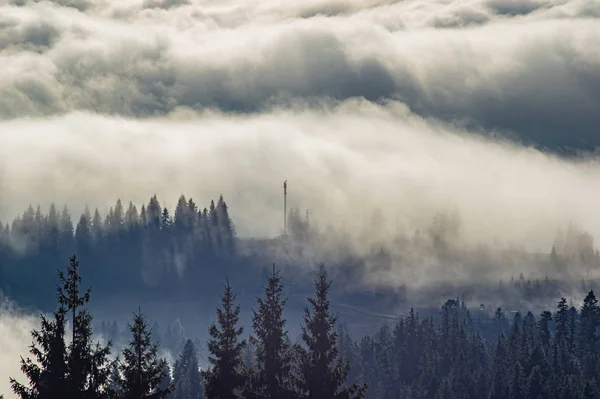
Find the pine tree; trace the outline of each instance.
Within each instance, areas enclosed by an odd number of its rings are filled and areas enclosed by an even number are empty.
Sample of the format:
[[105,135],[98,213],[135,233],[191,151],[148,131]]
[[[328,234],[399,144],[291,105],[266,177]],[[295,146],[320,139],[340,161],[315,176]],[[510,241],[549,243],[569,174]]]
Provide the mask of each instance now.
[[190,226],[189,221],[190,223],[189,216],[190,210],[187,202],[185,197],[182,193],[178,200],[178,202],[174,213],[173,224],[174,228],[177,233],[183,233],[187,231]]
[[175,364],[174,371],[174,377],[175,399],[199,399],[203,397],[203,387],[197,357],[196,348],[192,341],[188,339],[185,344],[183,349],[178,359]]
[[524,399],[526,394],[527,389],[526,384],[523,368],[518,360],[514,368],[511,383],[509,397],[511,399]]
[[529,399],[536,399],[541,396],[542,398],[546,397],[546,393],[542,376],[540,366],[535,366],[532,370],[528,380],[527,386],[526,397]]
[[168,398],[172,398],[173,397],[172,393],[174,388],[174,385],[171,376],[171,371],[168,363],[166,359],[161,359],[160,362],[163,372],[163,377],[158,386],[158,391],[166,391],[170,392],[164,397]]
[[508,376],[510,364],[507,341],[503,333],[501,333],[498,339],[494,355],[491,380],[491,388],[490,399],[507,399],[509,395],[509,376]]
[[595,296],[593,291],[590,291],[584,300],[580,317],[580,325],[578,345],[578,353],[583,362],[585,376],[589,378],[594,376],[597,363],[598,335],[597,330],[600,323],[600,308],[598,305],[598,301]]
[[213,323],[208,331],[211,337],[208,343],[208,349],[211,354],[208,359],[211,365],[210,369],[202,372],[205,389],[206,399],[233,399],[238,398],[241,390],[246,384],[246,377],[243,369],[242,354],[246,341],[239,338],[243,332],[243,327],[238,327],[240,309],[239,305],[234,305],[235,295],[228,281],[221,299],[221,307],[217,308],[217,324]]
[[253,311],[252,322],[257,341],[256,352],[256,374],[252,386],[252,390],[254,398],[282,399],[294,397],[290,376],[292,361],[290,347],[287,342],[287,331],[284,330],[286,321],[283,315],[286,299],[282,299],[283,287],[279,273],[273,266],[273,271],[267,282],[265,289],[265,298],[257,298],[258,311]]
[[84,211],[81,216],[76,228],[75,236],[77,244],[78,250],[86,253],[89,251],[92,240],[92,218],[88,207],[86,206]]
[[219,217],[214,201],[215,200],[211,200],[208,217],[209,229],[211,240],[211,244],[215,252],[218,253],[222,250],[222,238],[220,230]]
[[160,229],[161,223],[161,206],[157,198],[156,193],[150,200],[146,209],[146,217],[148,226],[155,230]]
[[229,216],[228,207],[221,194],[218,200],[216,208],[217,222],[219,226],[219,233],[221,238],[221,242],[223,246],[223,250],[227,256],[232,256],[235,251],[235,228]]
[[125,214],[125,225],[128,231],[131,231],[138,227],[139,223],[140,223],[140,219],[137,208],[130,200],[128,207],[128,208]]
[[541,313],[540,319],[538,323],[538,327],[540,342],[543,348],[547,351],[550,347],[551,342],[550,323],[552,320],[552,313],[549,311],[545,311]]
[[125,212],[122,203],[120,199],[118,199],[114,208],[114,211],[112,215],[111,226],[114,232],[118,233],[121,232],[124,226],[125,218]]
[[70,214],[66,205],[65,205],[61,214],[59,224],[59,241],[61,250],[69,251],[72,249],[72,245],[74,240],[74,229]]
[[[93,335],[91,325],[92,317],[84,307],[90,299],[89,290],[80,296],[79,286],[81,279],[79,272],[79,263],[73,254],[65,273],[59,271],[58,275],[60,284],[57,288],[58,309],[55,313],[53,323],[42,317],[41,331],[32,332],[35,341],[31,348],[31,352],[37,359],[37,365],[29,359],[20,361],[22,370],[30,380],[28,388],[11,379],[11,384],[14,392],[23,398],[37,398],[41,399],[66,396],[93,399],[103,397],[105,393],[104,389],[108,379],[110,369],[107,357],[110,353],[110,344],[102,348],[98,342],[93,349],[91,341]],[[68,314],[72,317],[72,333],[67,346],[65,342],[65,328]]]
[[133,322],[129,327],[132,337],[128,347],[123,350],[123,362],[120,366],[120,370],[123,377],[122,389],[123,393],[122,399],[161,399],[166,398],[171,391],[172,386],[166,389],[160,387],[161,382],[165,379],[165,370],[162,363],[157,357],[158,345],[152,342],[152,334],[144,315],[139,311],[136,315],[134,312]]
[[123,381],[120,373],[119,366],[119,361],[118,356],[112,364],[109,379],[107,386],[108,395],[109,399],[119,399],[122,397]]
[[305,398],[314,399],[328,398],[335,399],[349,398],[354,395],[358,398],[363,398],[366,386],[359,388],[355,385],[348,388],[344,387],[349,370],[349,363],[342,361],[339,357],[339,351],[337,345],[337,334],[334,330],[337,318],[330,314],[328,295],[332,284],[328,279],[326,269],[322,266],[315,283],[316,298],[307,298],[312,308],[304,307],[304,324],[302,328],[302,340],[305,346],[296,345],[299,359],[297,384],[300,395]]
[[104,226],[103,226],[101,217],[98,209],[96,207],[94,214],[91,224],[91,230],[92,236],[95,242],[96,243],[97,243],[103,238],[104,234]]
[[51,204],[48,215],[48,219],[46,225],[46,241],[50,250],[56,250],[58,247],[60,231],[59,220],[59,215],[55,204]]
[[102,396],[105,385],[108,381],[110,369],[108,362],[110,351],[111,343],[104,347],[97,343],[94,348],[91,341],[93,333],[91,327],[92,317],[85,306],[90,301],[90,288],[80,296],[80,289],[81,277],[79,273],[79,262],[73,254],[65,273],[59,272],[58,301],[62,308],[71,315],[71,341],[68,347],[67,365],[68,369],[68,381],[70,389],[73,395],[82,395],[86,398],[98,398]]
[[29,386],[23,385],[11,377],[10,381],[13,392],[22,399],[43,399],[58,398],[68,391],[69,387],[67,376],[66,351],[65,340],[66,309],[61,305],[58,310],[54,312],[54,320],[50,321],[41,315],[41,329],[32,331],[33,342],[30,347],[30,353],[34,356],[35,360],[21,358],[21,370],[29,380]]
[[566,298],[562,297],[558,304],[558,310],[555,316],[556,324],[556,335],[555,340],[560,346],[564,340],[565,345],[569,340],[569,318],[568,307]]
[[165,207],[163,210],[161,218],[161,230],[165,233],[169,235],[171,231],[172,221],[171,217],[170,217],[168,209]]

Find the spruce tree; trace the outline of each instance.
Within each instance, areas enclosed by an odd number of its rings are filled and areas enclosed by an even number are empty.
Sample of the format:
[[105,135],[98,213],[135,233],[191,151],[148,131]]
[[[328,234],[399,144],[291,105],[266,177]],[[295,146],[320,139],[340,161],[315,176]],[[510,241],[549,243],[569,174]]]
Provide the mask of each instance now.
[[[58,271],[59,284],[57,288],[58,309],[54,314],[54,321],[49,321],[42,315],[41,331],[33,331],[34,342],[31,347],[31,352],[36,358],[37,364],[29,359],[25,360],[21,359],[21,369],[30,380],[28,388],[11,378],[12,390],[22,398],[37,398],[41,399],[66,396],[92,399],[104,397],[110,371],[108,359],[110,352],[110,344],[102,348],[99,343],[92,347],[92,332],[91,325],[92,317],[84,307],[90,299],[89,289],[80,297],[79,285],[81,281],[79,273],[79,263],[73,254],[65,273]],[[72,326],[71,336],[67,338],[65,333],[66,322],[69,315],[71,316]]]
[[287,331],[284,330],[286,321],[283,315],[286,299],[282,299],[283,287],[279,273],[273,266],[273,271],[267,282],[264,299],[257,297],[258,311],[253,311],[252,321],[257,343],[255,352],[256,364],[255,374],[252,383],[252,392],[254,398],[277,399],[282,399],[294,397],[290,373],[292,369],[292,359],[290,346],[287,342]]
[[158,386],[158,391],[166,391],[170,392],[164,397],[168,398],[172,398],[173,396],[172,394],[174,387],[173,381],[171,377],[171,372],[170,367],[166,359],[161,359],[160,362],[163,372],[163,377]]
[[165,369],[163,363],[157,358],[158,344],[152,342],[152,333],[144,316],[139,310],[138,313],[134,313],[133,322],[129,326],[132,336],[129,346],[123,350],[123,363],[120,364],[120,370],[123,377],[122,388],[122,399],[164,399],[171,391],[173,387],[163,388],[160,387],[161,382],[165,379]]
[[111,366],[111,370],[108,383],[107,388],[109,395],[108,394],[109,399],[118,399],[122,397],[122,392],[123,382],[120,371],[119,366],[119,361],[118,356]]
[[542,346],[546,351],[549,350],[551,343],[550,322],[552,321],[552,313],[549,311],[543,311],[538,322],[539,339]]
[[556,331],[555,342],[560,345],[568,343],[569,339],[569,318],[568,307],[566,298],[562,297],[558,304],[558,310],[555,315],[556,327]]
[[536,399],[541,396],[542,398],[546,397],[546,393],[543,378],[541,372],[540,366],[535,366],[532,370],[528,380],[527,387],[527,393],[526,397],[529,399]]
[[111,343],[104,347],[97,343],[92,347],[92,316],[84,306],[90,301],[90,288],[80,296],[80,289],[81,277],[79,273],[79,262],[73,254],[65,273],[59,271],[59,281],[62,286],[58,286],[58,299],[60,304],[71,317],[71,337],[68,349],[67,365],[68,369],[68,380],[70,391],[73,395],[81,395],[86,398],[97,398],[101,397],[109,378],[110,369],[108,359],[110,352]]
[[337,318],[330,314],[328,295],[332,284],[328,279],[326,270],[322,265],[315,283],[316,298],[307,298],[312,308],[304,307],[304,323],[301,337],[304,345],[296,345],[298,355],[297,386],[301,397],[312,399],[338,399],[354,397],[363,398],[367,386],[360,387],[353,385],[349,388],[344,387],[350,366],[348,362],[340,359],[337,344],[337,333],[335,329]]
[[185,344],[183,349],[178,359],[175,364],[174,371],[174,377],[175,399],[199,399],[203,397],[203,387],[197,357],[196,348],[192,341],[188,339]]
[[235,295],[228,281],[221,299],[221,307],[217,308],[217,324],[213,323],[210,327],[209,332],[211,338],[208,343],[208,349],[211,355],[208,359],[211,365],[210,369],[202,373],[205,389],[206,399],[233,399],[238,398],[242,389],[247,384],[242,359],[242,353],[247,341],[240,339],[244,327],[238,327],[240,307],[234,304]]
[[21,358],[21,369],[29,381],[28,386],[18,383],[14,378],[10,378],[11,387],[14,393],[22,399],[47,399],[59,397],[68,390],[65,337],[66,311],[61,305],[58,310],[54,312],[54,320],[49,320],[41,315],[41,330],[32,330],[33,342],[30,347],[30,353],[34,356],[35,360]]
[[228,207],[221,194],[218,200],[216,207],[217,222],[219,226],[219,232],[223,249],[224,255],[229,256],[233,256],[235,252],[235,228],[229,214]]
[[598,334],[597,330],[600,325],[600,308],[598,305],[598,301],[595,296],[593,291],[590,291],[584,300],[581,312],[580,319],[579,339],[577,344],[579,357],[581,358],[584,373],[587,378],[592,378],[595,374],[598,361],[597,357],[598,353]]

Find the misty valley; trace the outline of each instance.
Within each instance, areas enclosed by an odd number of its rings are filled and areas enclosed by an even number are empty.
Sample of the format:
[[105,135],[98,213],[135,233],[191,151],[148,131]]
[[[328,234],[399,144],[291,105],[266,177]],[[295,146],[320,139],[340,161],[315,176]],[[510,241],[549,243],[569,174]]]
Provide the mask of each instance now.
[[[591,235],[572,225],[561,231],[547,253],[530,252],[522,248],[469,245],[460,239],[461,221],[458,212],[442,212],[432,215],[430,224],[409,234],[398,227],[394,240],[380,241],[373,232],[382,222],[377,211],[365,231],[356,233],[366,245],[358,245],[343,228],[323,227],[295,207],[288,212],[283,235],[271,239],[239,237],[223,196],[203,207],[181,195],[174,210],[162,206],[156,195],[138,209],[131,201],[126,207],[119,199],[106,215],[86,209],[74,223],[67,207],[50,206],[48,213],[32,206],[0,230],[0,269],[5,302],[4,313],[33,316],[42,311],[46,316],[41,326],[36,318],[33,354],[40,366],[25,360],[21,369],[26,376],[10,375],[12,391],[23,398],[46,398],[68,389],[74,397],[109,398],[167,397],[180,399],[217,398],[584,398],[598,397],[600,311],[595,294],[600,259]],[[428,273],[409,275],[421,267],[429,267]],[[54,283],[59,269],[59,296]],[[18,362],[21,353],[6,361]]]
[[599,198],[600,167],[600,0],[0,0],[0,399],[600,399],[600,216]]

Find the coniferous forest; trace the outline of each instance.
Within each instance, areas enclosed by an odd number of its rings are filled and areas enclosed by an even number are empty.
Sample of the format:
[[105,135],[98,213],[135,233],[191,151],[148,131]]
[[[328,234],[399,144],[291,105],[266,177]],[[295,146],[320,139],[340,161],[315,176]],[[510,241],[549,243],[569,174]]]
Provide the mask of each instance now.
[[121,353],[113,353],[111,341],[104,344],[95,341],[92,329],[93,317],[86,308],[93,294],[84,287],[77,258],[72,256],[66,269],[58,274],[57,305],[52,317],[41,317],[40,329],[32,332],[31,357],[21,359],[21,369],[26,379],[10,377],[13,391],[22,399],[69,397],[94,398],[173,398],[179,399],[296,398],[599,398],[599,345],[600,307],[593,291],[589,292],[579,309],[568,305],[565,297],[559,300],[555,309],[543,311],[540,315],[516,313],[509,319],[499,307],[491,320],[482,320],[457,300],[448,299],[436,316],[422,317],[413,310],[391,326],[386,324],[373,336],[354,338],[330,311],[329,293],[332,284],[323,265],[314,281],[314,294],[305,306],[300,341],[292,342],[287,334],[282,282],[275,267],[267,279],[262,297],[258,298],[252,320],[252,330],[247,339],[239,322],[240,309],[233,287],[226,281],[215,321],[209,328],[208,348],[210,365],[205,370],[199,367],[197,349],[191,340],[186,341],[177,360],[172,365],[158,356],[159,345],[141,309],[134,313],[128,327],[131,337]]
[[[297,338],[288,333],[286,286],[275,266],[265,276],[254,265],[265,260],[242,247],[223,197],[200,210],[193,200],[181,196],[172,217],[155,196],[139,210],[131,203],[125,208],[119,200],[103,219],[99,212],[86,209],[74,226],[67,208],[59,212],[53,205],[47,215],[32,207],[1,231],[2,289],[18,298],[28,292],[38,302],[55,294],[56,302],[44,304],[51,315],[41,317],[38,330],[33,331],[29,358],[24,353],[21,362],[22,375],[10,376],[13,392],[23,399],[55,397],[212,399],[231,398],[373,398],[600,398],[600,307],[592,289],[587,290],[583,303],[576,306],[560,295],[553,299],[555,306],[536,313],[468,304],[461,298],[453,298],[421,312],[410,306],[406,315],[382,321],[374,333],[362,334],[352,331],[332,309],[331,294],[335,283],[350,281],[348,275],[332,274],[323,266],[311,273],[310,290],[299,326],[301,333]],[[205,319],[207,341],[190,340],[171,330],[163,338],[141,308],[134,309],[119,346],[115,344],[118,326],[104,323],[94,332],[94,318],[89,309],[98,292],[106,295],[123,290],[139,296],[146,290],[162,296],[188,289],[204,290],[203,295],[221,295],[213,323]],[[547,297],[560,292],[560,286],[548,278],[531,281],[522,276],[504,284],[525,297]],[[237,290],[253,283],[261,286],[252,305],[251,325],[242,325]],[[290,238],[311,245],[310,231],[294,210],[291,214]],[[599,255],[583,244],[577,258],[593,265]],[[570,260],[553,246],[547,261],[551,265]],[[58,285],[48,283],[56,278],[56,267],[70,257],[68,266],[58,272]],[[174,356],[169,362],[161,350],[166,344]],[[587,289],[595,283],[583,281],[580,289]],[[373,256],[384,257],[381,249]],[[208,354],[203,363],[200,352]]]
[[[155,195],[139,207],[130,202],[126,204],[119,199],[105,214],[86,207],[80,216],[73,216],[66,206],[49,205],[48,209],[30,205],[10,223],[0,222],[0,287],[6,295],[24,304],[44,309],[54,291],[46,282],[54,278],[56,266],[75,252],[85,266],[87,278],[101,297],[123,293],[164,298],[182,294],[218,296],[220,283],[227,277],[251,297],[259,294],[265,265],[276,263],[313,265],[323,262],[330,265],[330,274],[353,295],[350,300],[370,298],[376,292],[371,289],[357,293],[364,284],[365,274],[372,280],[381,272],[379,279],[385,283],[391,271],[409,270],[433,260],[439,267],[432,273],[453,275],[455,268],[474,269],[487,264],[487,270],[511,270],[511,278],[493,277],[485,283],[479,280],[472,286],[453,287],[443,290],[443,295],[466,296],[478,290],[499,298],[515,298],[526,301],[551,300],[574,288],[583,295],[596,286],[594,281],[577,277],[600,268],[600,257],[591,235],[572,226],[558,234],[555,244],[544,253],[532,254],[513,248],[494,253],[484,245],[466,249],[456,245],[455,237],[460,237],[460,216],[443,212],[432,216],[431,224],[410,234],[398,234],[386,243],[369,237],[377,237],[381,216],[375,213],[370,228],[358,233],[358,241],[368,242],[368,249],[358,249],[343,230],[328,228],[318,230],[315,226],[319,221],[309,221],[298,208],[289,209],[287,235],[273,239],[238,238],[228,205],[222,196],[203,207],[181,194],[174,209],[168,210]],[[380,284],[376,291],[384,296],[402,298],[403,291],[410,287],[408,279],[395,283],[393,289]],[[301,267],[291,275],[298,291],[310,290],[311,278]],[[533,265],[537,272],[523,276]]]
[[600,399],[600,165],[600,0],[0,0],[0,399]]

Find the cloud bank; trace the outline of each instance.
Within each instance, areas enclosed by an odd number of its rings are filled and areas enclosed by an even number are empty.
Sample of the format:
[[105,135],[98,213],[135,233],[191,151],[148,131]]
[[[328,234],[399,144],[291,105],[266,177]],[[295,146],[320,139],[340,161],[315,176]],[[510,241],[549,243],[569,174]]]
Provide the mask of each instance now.
[[594,149],[599,144],[600,62],[599,5],[585,0],[524,1],[502,0],[429,1],[417,0],[313,0],[308,2],[159,0],[113,2],[85,0],[36,1],[13,0],[0,2],[0,60],[3,74],[0,84],[0,218],[9,220],[28,204],[67,203],[76,214],[87,204],[106,211],[118,197],[141,205],[156,191],[163,204],[172,208],[180,192],[203,204],[223,193],[242,236],[273,236],[281,232],[281,181],[288,179],[290,205],[310,210],[312,220],[324,227],[330,224],[350,231],[371,222],[374,210],[383,212],[383,233],[392,233],[398,224],[410,231],[430,222],[435,211],[458,209],[468,242],[500,242],[548,252],[557,229],[573,221],[596,236],[600,235],[596,202],[600,169],[596,156],[560,157],[557,153]]
[[139,2],[72,1],[13,1],[0,7],[0,57],[4,72],[0,90],[0,116],[7,120],[28,116],[40,117],[80,110],[115,116],[145,118],[166,115],[181,107],[197,110],[213,107],[226,112],[260,113],[276,105],[299,99],[310,103],[325,99],[339,101],[360,97],[371,101],[398,100],[418,115],[462,124],[472,130],[498,131],[543,147],[588,147],[598,145],[597,128],[600,121],[596,108],[600,97],[600,32],[597,28],[600,7],[595,2],[556,0],[551,2],[502,0],[440,1],[352,1],[266,2],[155,0]]
[[0,352],[2,355],[0,358],[0,394],[7,398],[15,397],[12,393],[9,381],[9,377],[13,377],[22,382],[23,378],[19,362],[21,356],[27,356],[32,339],[30,332],[34,329],[39,328],[39,319],[32,315],[26,314],[0,294]]

